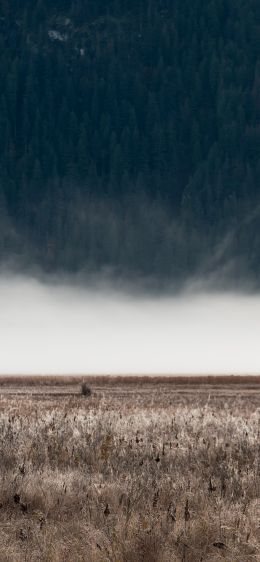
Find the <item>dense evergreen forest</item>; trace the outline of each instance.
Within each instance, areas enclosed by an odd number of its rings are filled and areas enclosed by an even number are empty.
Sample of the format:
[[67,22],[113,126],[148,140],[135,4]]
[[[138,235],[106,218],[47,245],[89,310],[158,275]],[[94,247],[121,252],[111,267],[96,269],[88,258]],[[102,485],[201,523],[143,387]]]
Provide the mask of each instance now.
[[259,114],[260,104],[259,22],[260,0],[71,0],[0,0],[0,253],[2,261],[13,259],[23,264],[35,263],[49,271],[113,271],[118,275],[154,277],[178,282],[190,276],[209,276],[215,273],[223,279],[250,279],[256,284],[260,273],[260,229],[259,164],[260,142]]

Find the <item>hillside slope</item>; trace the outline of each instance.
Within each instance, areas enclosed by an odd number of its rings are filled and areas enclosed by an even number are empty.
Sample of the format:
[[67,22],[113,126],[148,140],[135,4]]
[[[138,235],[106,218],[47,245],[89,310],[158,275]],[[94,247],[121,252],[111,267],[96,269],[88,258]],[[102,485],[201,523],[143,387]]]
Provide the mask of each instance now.
[[0,11],[0,217],[4,217],[1,230],[0,251],[3,258],[15,253],[48,269],[82,270],[111,268],[118,273],[182,279],[189,275],[210,273],[221,270],[223,278],[238,276],[257,280],[260,266],[259,157],[260,66],[259,61],[259,2],[255,0],[174,0],[110,0],[106,1],[64,0],[15,1],[2,0]]

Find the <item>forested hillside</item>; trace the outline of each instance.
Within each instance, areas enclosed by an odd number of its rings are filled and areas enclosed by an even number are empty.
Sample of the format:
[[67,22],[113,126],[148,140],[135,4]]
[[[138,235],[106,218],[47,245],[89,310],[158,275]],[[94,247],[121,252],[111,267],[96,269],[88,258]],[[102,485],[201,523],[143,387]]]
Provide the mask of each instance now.
[[259,24],[260,0],[54,0],[2,0],[0,6],[0,252],[3,260],[13,255],[22,262],[34,262],[49,270],[84,271],[111,268],[118,273],[161,277],[176,281],[195,274],[204,275],[217,271],[226,276],[239,275],[256,281],[260,272],[259,119],[260,99]]

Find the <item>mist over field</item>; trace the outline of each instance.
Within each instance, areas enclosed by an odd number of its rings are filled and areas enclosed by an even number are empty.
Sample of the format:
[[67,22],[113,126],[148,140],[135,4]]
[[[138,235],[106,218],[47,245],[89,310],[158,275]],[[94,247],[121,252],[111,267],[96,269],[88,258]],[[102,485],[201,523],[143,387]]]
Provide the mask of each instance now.
[[4,276],[0,281],[0,374],[7,374],[254,374],[260,372],[259,340],[260,326],[260,297],[242,294],[212,294],[186,292],[178,296],[145,296],[107,288],[87,289],[73,287],[59,283],[47,284],[33,278]]

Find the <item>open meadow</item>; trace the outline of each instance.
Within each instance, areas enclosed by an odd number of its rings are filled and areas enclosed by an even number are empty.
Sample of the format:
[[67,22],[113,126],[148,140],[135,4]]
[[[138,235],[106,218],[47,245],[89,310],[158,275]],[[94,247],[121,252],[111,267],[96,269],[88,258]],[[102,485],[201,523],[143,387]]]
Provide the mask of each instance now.
[[147,380],[137,377],[133,379],[92,378],[85,383],[91,388],[91,396],[83,396],[79,379],[0,379],[0,562],[260,562],[260,479],[259,460],[260,379],[222,379],[222,384],[213,379],[171,380],[162,378]]

